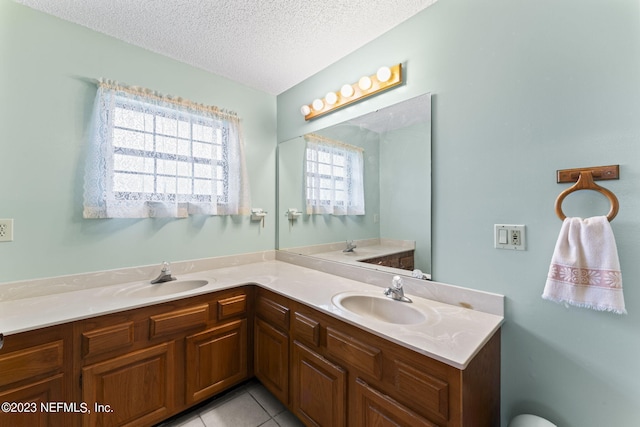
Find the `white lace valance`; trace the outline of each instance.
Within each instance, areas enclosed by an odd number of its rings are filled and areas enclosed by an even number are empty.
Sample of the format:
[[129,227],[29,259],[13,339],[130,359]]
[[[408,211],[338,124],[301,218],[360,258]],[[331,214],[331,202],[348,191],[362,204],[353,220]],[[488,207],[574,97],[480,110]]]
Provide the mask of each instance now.
[[306,143],[305,158],[306,206],[306,214],[361,215],[365,215],[363,149],[342,142],[311,134],[305,136]]
[[164,96],[147,89],[126,86],[104,80],[99,82],[94,108],[85,176],[84,218],[185,217],[190,214],[219,215],[249,214],[249,190],[240,122],[236,115],[213,107],[195,103],[179,98]]

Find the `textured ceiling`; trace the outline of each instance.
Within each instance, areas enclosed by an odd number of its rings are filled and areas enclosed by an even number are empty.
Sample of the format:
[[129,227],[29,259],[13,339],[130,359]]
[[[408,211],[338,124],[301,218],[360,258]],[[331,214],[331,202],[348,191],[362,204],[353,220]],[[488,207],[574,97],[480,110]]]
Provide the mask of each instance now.
[[279,94],[340,59],[429,6],[438,0],[325,0],[321,1],[285,0],[27,0],[15,0],[16,2],[89,28],[135,45],[200,68],[274,95]]

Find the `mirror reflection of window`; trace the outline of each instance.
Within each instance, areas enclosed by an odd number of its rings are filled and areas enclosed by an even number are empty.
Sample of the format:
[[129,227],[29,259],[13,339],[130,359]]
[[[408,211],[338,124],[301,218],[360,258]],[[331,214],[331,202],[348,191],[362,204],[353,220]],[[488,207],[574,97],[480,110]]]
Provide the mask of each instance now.
[[306,214],[359,215],[365,215],[364,186],[363,149],[335,140],[314,135],[306,135],[305,165],[306,197]]

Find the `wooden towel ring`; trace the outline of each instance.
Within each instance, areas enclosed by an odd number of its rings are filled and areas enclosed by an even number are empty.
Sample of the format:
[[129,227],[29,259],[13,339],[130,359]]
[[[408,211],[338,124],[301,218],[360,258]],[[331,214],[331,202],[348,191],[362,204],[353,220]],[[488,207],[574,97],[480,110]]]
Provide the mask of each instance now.
[[592,172],[590,171],[581,171],[576,184],[565,190],[559,195],[555,202],[555,211],[558,217],[562,220],[566,219],[561,207],[563,200],[571,193],[581,190],[593,190],[601,193],[608,199],[611,205],[610,210],[606,216],[609,222],[613,220],[617,214],[619,209],[619,203],[617,198],[614,193],[607,189],[598,185],[594,182]]

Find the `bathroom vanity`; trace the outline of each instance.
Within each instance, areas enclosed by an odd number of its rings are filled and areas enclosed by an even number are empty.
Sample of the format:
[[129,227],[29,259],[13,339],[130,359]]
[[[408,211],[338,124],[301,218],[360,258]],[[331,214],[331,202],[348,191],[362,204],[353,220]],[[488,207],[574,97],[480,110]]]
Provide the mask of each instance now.
[[[69,426],[122,425],[153,425],[254,376],[305,423],[311,426],[359,426],[382,425],[427,426],[499,426],[500,413],[500,331],[502,316],[417,298],[427,308],[424,321],[402,324],[378,321],[355,315],[332,303],[330,299],[340,292],[382,292],[381,288],[278,261],[271,261],[198,272],[191,275],[208,281],[207,285],[173,295],[139,297],[129,291],[140,284],[116,285],[0,302],[3,314],[4,346],[0,350],[0,402],[13,402],[0,416],[0,426],[30,425]],[[408,303],[394,302],[400,311]]]

